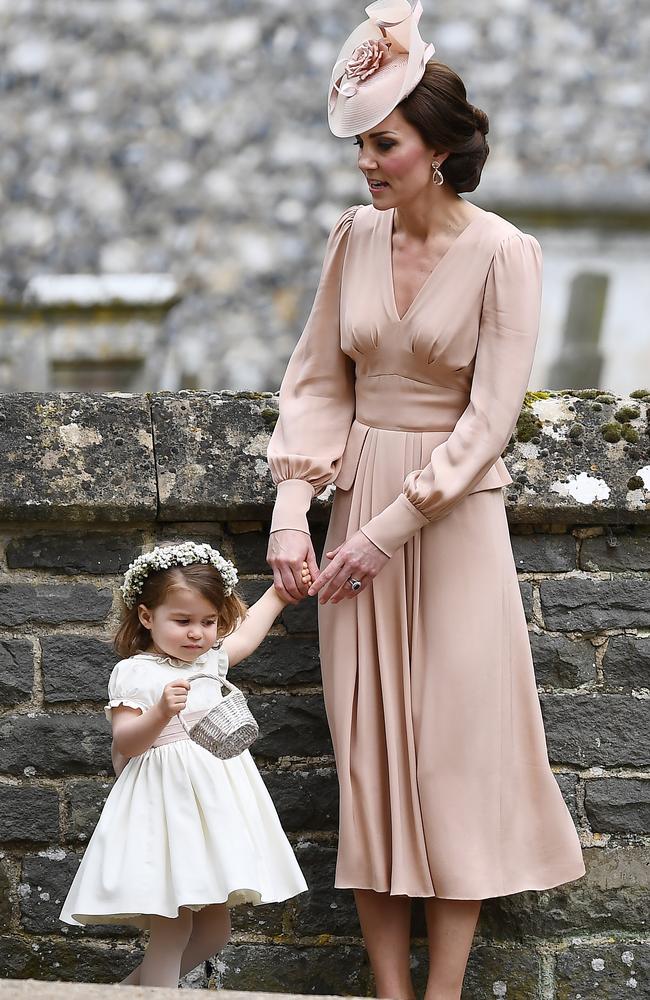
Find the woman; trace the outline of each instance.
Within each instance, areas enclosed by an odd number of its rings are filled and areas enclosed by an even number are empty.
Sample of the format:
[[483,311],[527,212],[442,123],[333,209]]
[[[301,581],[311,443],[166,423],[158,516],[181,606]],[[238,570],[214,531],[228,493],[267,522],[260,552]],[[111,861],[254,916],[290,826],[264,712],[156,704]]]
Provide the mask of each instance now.
[[[308,593],[318,594],[323,685],[340,786],[340,831],[336,886],[353,888],[379,997],[413,997],[409,964],[410,898],[424,896],[430,951],[427,1000],[457,1000],[483,898],[558,885],[585,873],[578,839],[548,762],[526,626],[513,560],[501,488],[511,480],[500,456],[517,421],[531,368],[539,319],[541,256],[537,242],[501,218],[470,205],[458,195],[476,188],[488,151],[486,114],[467,103],[465,88],[454,72],[435,61],[419,34],[420,4],[392,0],[367,7],[368,19],[347,40],[332,73],[329,124],[336,136],[357,136],[359,167],[367,178],[373,205],[347,210],[332,229],[313,310],[282,382],[279,420],[268,450],[277,492],[268,556],[278,589],[294,602],[304,595],[300,573],[305,558],[315,579]],[[332,482],[337,486],[321,573],[317,567],[306,518],[311,499]]]

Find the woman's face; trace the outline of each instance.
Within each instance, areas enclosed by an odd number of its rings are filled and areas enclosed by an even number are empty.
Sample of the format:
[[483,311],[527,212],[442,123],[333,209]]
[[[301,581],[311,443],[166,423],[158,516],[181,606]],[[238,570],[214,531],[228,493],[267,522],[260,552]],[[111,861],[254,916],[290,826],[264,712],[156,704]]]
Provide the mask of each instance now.
[[418,131],[406,121],[399,109],[395,110],[373,129],[356,136],[355,142],[359,145],[358,165],[367,180],[374,207],[380,210],[396,207],[412,200],[432,189],[432,161],[437,160],[440,164],[446,158],[444,153],[439,155],[424,143]]

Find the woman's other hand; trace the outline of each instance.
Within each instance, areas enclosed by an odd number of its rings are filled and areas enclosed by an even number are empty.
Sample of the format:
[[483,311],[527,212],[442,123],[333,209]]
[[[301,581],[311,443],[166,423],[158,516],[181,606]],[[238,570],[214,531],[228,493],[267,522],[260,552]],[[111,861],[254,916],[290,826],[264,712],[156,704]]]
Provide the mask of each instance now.
[[[389,560],[388,556],[364,535],[362,531],[357,531],[351,538],[335,549],[326,553],[326,557],[332,561],[315,579],[308,591],[309,596],[319,595],[319,601],[322,605],[330,601],[337,603],[344,599],[358,596],[369,584]],[[360,581],[361,586],[357,591],[353,590],[349,582],[349,578]]]
[[[274,572],[274,586],[286,603],[296,604],[308,594],[308,575],[314,581],[318,575],[318,568],[311,538],[307,533],[293,529],[282,529],[271,533],[267,553],[267,560]],[[305,563],[308,573],[303,573]]]

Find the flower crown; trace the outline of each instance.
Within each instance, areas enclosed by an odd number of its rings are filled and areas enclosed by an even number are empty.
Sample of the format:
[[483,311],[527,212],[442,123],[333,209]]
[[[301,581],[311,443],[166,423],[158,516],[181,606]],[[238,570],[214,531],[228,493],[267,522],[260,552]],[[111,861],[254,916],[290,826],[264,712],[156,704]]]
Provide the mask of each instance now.
[[137,597],[141,594],[144,582],[150,572],[169,569],[175,566],[185,566],[197,563],[211,565],[218,570],[225,586],[225,595],[230,596],[238,581],[237,571],[233,563],[223,557],[220,552],[206,543],[185,542],[176,545],[158,546],[136,558],[129,566],[124,577],[124,583],[120,588],[125,605],[130,609],[135,605]]

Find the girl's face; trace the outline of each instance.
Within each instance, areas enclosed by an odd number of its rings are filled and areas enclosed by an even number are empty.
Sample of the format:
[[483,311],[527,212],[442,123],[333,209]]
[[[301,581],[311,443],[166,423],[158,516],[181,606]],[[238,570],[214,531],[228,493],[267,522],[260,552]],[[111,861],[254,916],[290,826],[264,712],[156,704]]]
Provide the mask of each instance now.
[[196,590],[183,584],[169,589],[164,602],[151,610],[143,604],[138,605],[138,614],[141,624],[151,632],[151,647],[149,651],[167,655],[191,663],[200,655],[215,645],[217,637],[218,614],[217,609]]
[[367,180],[374,207],[379,210],[397,207],[433,190],[432,171],[432,162],[444,163],[447,153],[438,154],[424,143],[418,131],[406,120],[397,108],[379,124],[372,129],[357,136],[354,142],[359,146],[358,165]]

